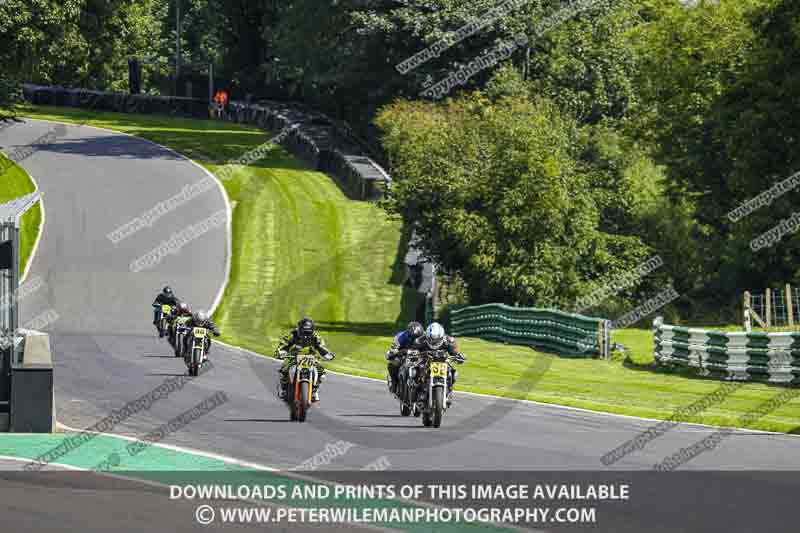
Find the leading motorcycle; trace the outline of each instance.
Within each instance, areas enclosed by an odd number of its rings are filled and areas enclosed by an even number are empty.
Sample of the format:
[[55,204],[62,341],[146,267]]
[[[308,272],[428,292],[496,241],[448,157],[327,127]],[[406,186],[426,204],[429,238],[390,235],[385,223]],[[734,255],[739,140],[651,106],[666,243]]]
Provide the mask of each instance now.
[[[421,412],[423,426],[437,428],[441,426],[444,413],[449,407],[447,400],[447,393],[452,387],[450,367],[450,354],[444,349],[422,353],[423,361],[418,375],[421,385],[418,389],[417,400],[417,406]],[[458,364],[462,364],[464,360],[463,356],[451,358]]]
[[191,329],[191,351],[185,354],[184,359],[188,368],[190,376],[197,376],[201,365],[206,361],[206,345],[208,337],[208,329],[203,327],[195,327]]

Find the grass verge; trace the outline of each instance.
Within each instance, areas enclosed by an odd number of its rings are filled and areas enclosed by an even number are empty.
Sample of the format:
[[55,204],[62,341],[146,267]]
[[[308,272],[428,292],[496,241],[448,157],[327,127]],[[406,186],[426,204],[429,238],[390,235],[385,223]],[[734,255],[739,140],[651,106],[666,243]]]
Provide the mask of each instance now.
[[[35,185],[30,176],[20,167],[9,160],[4,154],[0,153],[0,158],[6,160],[0,167],[4,167],[10,163],[10,167],[0,176],[0,203],[4,203],[35,191]],[[41,203],[37,204],[22,216],[20,227],[20,276],[24,272],[30,258],[41,225],[42,217]]]
[[[406,319],[414,297],[403,289],[399,261],[404,251],[401,228],[374,205],[348,200],[328,176],[315,172],[276,146],[263,160],[244,169],[224,185],[234,206],[232,278],[216,317],[223,332],[222,340],[264,354],[272,354],[278,335],[289,329],[302,313],[312,314],[337,357],[328,369],[382,380],[385,373],[384,353],[398,324]],[[562,358],[535,352],[531,349],[465,338],[459,344],[470,360],[460,368],[459,389],[620,414],[666,419],[676,410],[714,392],[721,385],[716,381],[660,371],[653,364],[652,334],[649,330],[632,329],[615,332],[615,340],[628,347],[628,359],[601,360]],[[249,126],[177,118],[87,112],[74,109],[37,107],[22,110],[29,117],[89,124],[138,135],[181,152],[214,172],[227,160],[236,158],[269,139],[269,135]],[[694,422],[737,427],[739,417],[780,392],[781,388],[760,384],[747,384],[718,404],[695,416]],[[752,428],[800,433],[800,407],[791,401],[758,421]],[[520,379],[539,357],[549,358],[548,371],[535,383],[520,383]]]

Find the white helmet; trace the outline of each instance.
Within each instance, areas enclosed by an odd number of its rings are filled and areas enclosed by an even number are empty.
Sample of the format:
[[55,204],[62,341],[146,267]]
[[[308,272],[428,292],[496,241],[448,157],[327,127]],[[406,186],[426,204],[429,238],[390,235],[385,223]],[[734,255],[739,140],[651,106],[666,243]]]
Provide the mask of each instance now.
[[444,328],[438,323],[434,322],[428,326],[426,333],[426,337],[427,343],[431,348],[436,349],[440,348],[444,343],[446,334]]

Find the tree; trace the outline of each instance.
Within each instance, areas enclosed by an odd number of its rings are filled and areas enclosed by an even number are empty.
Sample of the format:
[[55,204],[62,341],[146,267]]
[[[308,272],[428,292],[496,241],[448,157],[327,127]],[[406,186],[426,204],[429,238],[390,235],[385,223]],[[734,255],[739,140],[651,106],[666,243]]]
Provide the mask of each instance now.
[[495,103],[479,93],[440,104],[400,101],[384,109],[377,122],[385,132],[385,142],[397,179],[386,208],[401,217],[422,239],[424,250],[447,272],[457,273],[465,280],[472,303],[492,301],[572,308],[578,298],[593,288],[597,281],[629,270],[646,259],[649,249],[636,236],[601,232],[601,206],[594,200],[592,179],[580,159],[582,136],[576,122],[561,112],[556,104],[546,98],[524,99],[502,98]]

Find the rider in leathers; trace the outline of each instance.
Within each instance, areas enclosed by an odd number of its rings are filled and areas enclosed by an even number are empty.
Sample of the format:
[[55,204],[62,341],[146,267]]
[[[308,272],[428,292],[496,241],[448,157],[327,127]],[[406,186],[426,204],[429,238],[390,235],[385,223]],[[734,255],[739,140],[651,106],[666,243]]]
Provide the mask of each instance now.
[[[421,352],[443,350],[447,351],[451,358],[450,360],[454,361],[458,364],[462,364],[467,358],[459,352],[454,338],[446,335],[444,328],[439,323],[433,322],[427,329],[425,335],[416,340],[412,348]],[[452,404],[452,392],[457,376],[457,371],[453,368],[451,364],[448,364],[450,375],[450,385],[447,396],[448,407]]]
[[386,353],[387,365],[387,369],[390,380],[389,388],[392,393],[396,393],[396,387],[398,380],[398,372],[403,363],[404,356],[404,352],[413,346],[414,342],[425,333],[423,327],[419,322],[410,322],[405,330],[396,335],[390,348]]
[[[191,319],[185,324],[190,330],[190,334],[186,335],[184,341],[185,354],[191,354],[193,339],[191,332],[191,329],[196,327],[205,328],[211,331],[214,335],[216,337],[220,336],[220,333],[213,321],[204,311],[198,311],[193,314]],[[210,351],[211,341],[209,336],[206,336],[205,343],[205,355],[207,356]]]
[[[297,327],[282,338],[276,351],[276,357],[284,361],[279,371],[281,385],[279,392],[281,399],[285,399],[285,385],[289,383],[289,369],[295,362],[296,358],[289,353],[292,348],[305,348],[310,346],[326,360],[332,360],[336,355],[328,350],[322,337],[315,332],[313,319],[303,318],[298,322]],[[312,402],[319,402],[319,386],[325,380],[326,372],[321,363],[317,362],[318,382],[312,391]]]
[[156,297],[152,305],[154,309],[154,314],[153,325],[157,327],[161,318],[161,306],[164,305],[179,306],[180,300],[175,295],[172,289],[167,285]]

